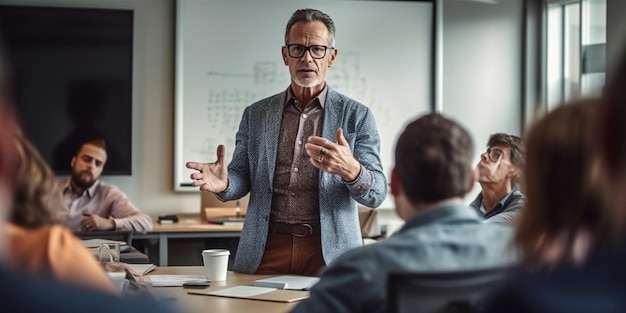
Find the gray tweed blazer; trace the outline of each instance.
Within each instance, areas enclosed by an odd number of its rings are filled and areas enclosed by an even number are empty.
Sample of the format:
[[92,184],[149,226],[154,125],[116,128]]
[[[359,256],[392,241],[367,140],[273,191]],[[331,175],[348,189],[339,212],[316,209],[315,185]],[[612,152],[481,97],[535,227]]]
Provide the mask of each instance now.
[[[328,87],[323,121],[322,136],[332,141],[336,130],[341,127],[355,157],[362,165],[361,173],[355,184],[346,184],[340,176],[320,171],[319,189],[321,235],[323,256],[327,264],[345,251],[362,245],[362,241],[358,217],[357,203],[374,208],[382,203],[387,193],[387,181],[384,174],[380,158],[380,139],[372,111],[364,105]],[[247,213],[234,263],[233,271],[245,273],[255,273],[262,259],[268,231],[272,198],[272,190],[280,128],[286,96],[286,91],[261,100],[247,107],[243,114],[236,137],[236,145],[232,160],[228,167],[229,186],[225,191],[215,195],[223,201],[238,199],[250,193],[250,198]]]

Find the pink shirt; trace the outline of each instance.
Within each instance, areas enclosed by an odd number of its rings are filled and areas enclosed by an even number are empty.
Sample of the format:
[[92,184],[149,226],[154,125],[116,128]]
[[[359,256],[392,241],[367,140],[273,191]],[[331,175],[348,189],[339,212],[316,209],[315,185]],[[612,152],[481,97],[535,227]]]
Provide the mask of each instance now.
[[149,215],[140,211],[128,198],[120,189],[115,186],[98,181],[79,196],[73,192],[68,179],[64,182],[60,182],[59,187],[62,194],[62,206],[51,213],[56,221],[68,227],[73,231],[81,231],[80,223],[85,214],[93,214],[108,218],[112,218],[115,222],[116,226],[116,230],[130,230],[136,232],[145,233],[152,230],[152,220]]

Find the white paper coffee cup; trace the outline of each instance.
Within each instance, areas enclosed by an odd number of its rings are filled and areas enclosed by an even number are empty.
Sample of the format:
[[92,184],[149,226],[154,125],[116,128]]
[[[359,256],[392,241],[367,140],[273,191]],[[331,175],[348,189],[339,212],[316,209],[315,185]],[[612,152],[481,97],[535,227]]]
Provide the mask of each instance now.
[[228,267],[228,262],[230,251],[226,249],[208,249],[202,251],[202,255],[204,267],[205,275],[209,280],[214,281],[222,281],[226,280],[227,273]]

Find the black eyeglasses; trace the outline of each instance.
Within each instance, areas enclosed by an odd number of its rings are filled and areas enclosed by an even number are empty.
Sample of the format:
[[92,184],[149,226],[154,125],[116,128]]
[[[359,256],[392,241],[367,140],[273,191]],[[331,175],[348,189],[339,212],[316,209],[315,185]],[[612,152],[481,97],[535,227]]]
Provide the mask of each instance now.
[[286,46],[289,56],[293,58],[300,58],[304,55],[306,51],[310,51],[309,52],[312,58],[317,59],[321,59],[325,57],[327,50],[331,50],[335,48],[326,46],[320,45],[305,46],[298,44],[291,44]]
[[500,149],[496,148],[488,148],[486,152],[485,152],[490,160],[490,161],[494,162],[498,162],[504,155],[504,151]]

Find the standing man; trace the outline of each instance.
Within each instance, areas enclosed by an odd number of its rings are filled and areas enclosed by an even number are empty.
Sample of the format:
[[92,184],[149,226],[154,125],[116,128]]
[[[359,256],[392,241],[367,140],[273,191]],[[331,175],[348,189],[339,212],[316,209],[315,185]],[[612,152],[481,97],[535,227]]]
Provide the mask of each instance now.
[[335,25],[331,18],[323,12],[312,9],[296,10],[287,23],[282,58],[291,75],[291,85],[284,91],[246,107],[236,137],[236,146],[232,161],[227,168],[224,159],[224,145],[217,148],[217,161],[213,163],[188,162],[186,167],[199,171],[191,175],[193,185],[214,193],[222,201],[238,199],[250,193],[248,210],[235,259],[234,271],[246,273],[319,275],[319,270],[339,255],[362,244],[358,217],[357,202],[368,207],[379,207],[387,194],[387,185],[380,159],[380,140],[372,112],[364,105],[339,93],[325,83],[326,72],[334,63],[338,50],[335,46]]
[[482,224],[482,218],[473,209],[463,205],[462,200],[474,183],[472,161],[474,148],[468,132],[458,124],[436,113],[423,116],[410,123],[399,137],[395,152],[395,166],[391,173],[391,188],[398,216],[407,222],[395,235],[384,241],[352,250],[340,256],[323,271],[320,280],[311,290],[310,297],[297,305],[291,313],[316,312],[387,312],[387,275],[392,272],[454,271],[459,270],[482,269],[511,265],[516,262],[515,251],[509,248],[513,233],[513,228],[492,224]]
[[501,133],[491,135],[487,144],[487,151],[481,154],[481,158],[476,167],[478,178],[482,191],[470,205],[483,215],[486,221],[490,223],[498,223],[513,226],[520,209],[524,206],[525,198],[518,188],[522,169],[525,162],[523,143],[520,137]]
[[71,161],[72,174],[68,180],[60,182],[59,186],[62,197],[63,204],[57,211],[52,213],[56,220],[75,231],[122,230],[130,230],[136,232],[145,233],[152,230],[152,221],[150,217],[134,206],[123,192],[115,186],[98,181],[107,160],[106,143],[100,139],[94,139],[83,143]]

